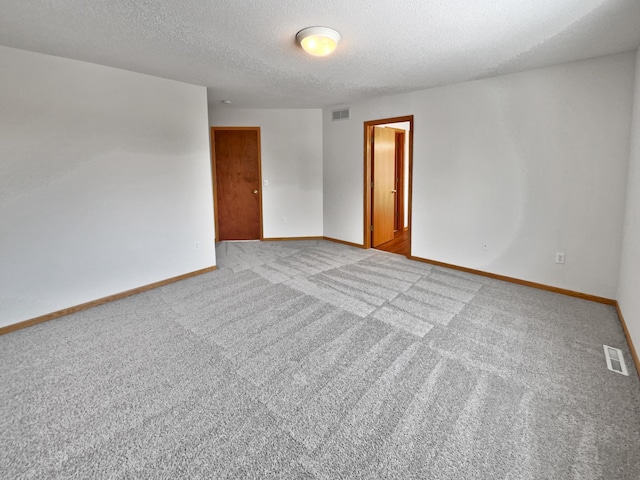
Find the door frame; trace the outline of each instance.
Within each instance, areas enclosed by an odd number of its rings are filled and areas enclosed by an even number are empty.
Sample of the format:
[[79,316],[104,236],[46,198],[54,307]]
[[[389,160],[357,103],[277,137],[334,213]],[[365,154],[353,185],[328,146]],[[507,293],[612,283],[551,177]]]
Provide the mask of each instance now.
[[[372,176],[372,155],[373,127],[380,125],[393,123],[410,122],[409,139],[408,178],[408,229],[411,233],[412,219],[412,205],[413,149],[414,119],[413,114],[408,116],[396,117],[368,121],[364,121],[364,206],[363,247],[367,249],[371,248],[371,238],[372,214],[371,204],[372,200],[372,190],[371,186]],[[409,257],[411,254],[411,235],[409,235]]]
[[258,175],[260,184],[259,193],[259,212],[260,230],[259,239],[261,242],[264,238],[263,233],[263,215],[262,192],[263,181],[262,180],[261,157],[261,134],[259,126],[211,126],[210,131],[211,169],[212,187],[212,195],[214,210],[215,243],[219,241],[218,215],[217,194],[216,166],[215,149],[215,131],[241,130],[250,131],[256,131],[257,135],[258,163]]

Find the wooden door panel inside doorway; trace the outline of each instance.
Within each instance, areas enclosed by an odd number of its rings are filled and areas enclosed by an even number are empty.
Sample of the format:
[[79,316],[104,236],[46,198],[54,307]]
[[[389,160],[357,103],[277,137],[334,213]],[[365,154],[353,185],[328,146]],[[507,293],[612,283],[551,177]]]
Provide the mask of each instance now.
[[404,230],[404,211],[405,175],[405,160],[404,156],[405,140],[405,131],[395,129],[395,154],[396,158],[395,171],[395,187],[397,191],[395,198],[395,205],[394,209],[395,213],[395,226],[396,232]]
[[219,240],[255,240],[261,238],[261,222],[260,189],[261,185],[259,151],[259,130],[255,129],[214,129],[214,149],[216,188],[217,220],[218,236]]
[[375,247],[394,239],[396,200],[396,167],[395,130],[381,127],[374,127],[374,135],[372,161],[372,180],[373,184],[372,199],[372,223],[373,227],[372,240],[372,246]]

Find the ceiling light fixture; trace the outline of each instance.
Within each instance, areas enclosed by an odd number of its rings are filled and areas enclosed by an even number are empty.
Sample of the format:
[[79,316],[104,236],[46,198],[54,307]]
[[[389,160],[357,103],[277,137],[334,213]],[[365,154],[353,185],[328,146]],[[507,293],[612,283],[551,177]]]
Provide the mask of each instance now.
[[341,39],[340,33],[328,27],[309,27],[299,31],[296,35],[296,40],[306,52],[314,56],[325,56],[332,53]]

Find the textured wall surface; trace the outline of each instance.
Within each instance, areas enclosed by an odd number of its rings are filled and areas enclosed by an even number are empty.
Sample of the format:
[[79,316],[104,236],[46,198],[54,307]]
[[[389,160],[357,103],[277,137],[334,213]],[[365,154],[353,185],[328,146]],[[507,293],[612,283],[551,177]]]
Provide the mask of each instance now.
[[259,126],[261,130],[261,144],[262,178],[269,183],[262,188],[264,238],[317,236],[323,236],[323,214],[322,207],[323,195],[322,172],[322,111],[318,109],[232,109],[217,106],[209,110],[210,125],[215,126]]
[[82,62],[0,47],[0,233],[0,327],[209,266],[215,264],[213,216],[208,139],[206,93],[204,88]]
[[637,51],[636,62],[635,89],[630,158],[628,175],[627,198],[624,225],[623,244],[620,265],[620,278],[617,298],[637,352],[640,354],[640,50]]
[[[414,114],[414,142],[412,255],[611,298],[616,294],[629,148],[631,107],[633,91],[634,53],[625,53],[461,84],[415,92],[351,105],[351,120],[332,123],[330,108],[324,111],[324,235],[362,244],[363,191],[362,142],[363,121]],[[554,262],[556,251],[566,253],[566,263],[560,266]],[[490,247],[485,252],[480,248],[485,239]]]

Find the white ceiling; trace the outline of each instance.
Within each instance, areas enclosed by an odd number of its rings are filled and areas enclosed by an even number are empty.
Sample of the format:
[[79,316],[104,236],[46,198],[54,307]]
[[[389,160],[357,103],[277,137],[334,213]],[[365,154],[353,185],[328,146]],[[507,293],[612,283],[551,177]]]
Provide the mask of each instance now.
[[[313,0],[0,0],[0,45],[56,55],[207,86],[210,103],[230,99],[235,107],[297,108],[338,105],[377,96],[410,91],[634,49],[640,45],[640,0]],[[295,35],[301,28],[314,25],[331,26],[344,36],[336,52],[329,58],[309,57],[295,44]]]

